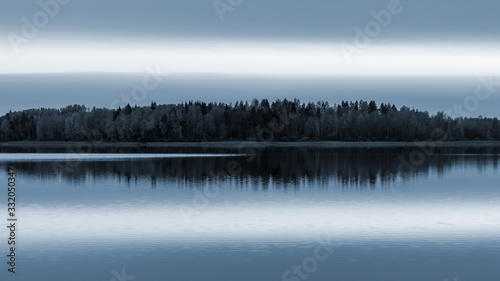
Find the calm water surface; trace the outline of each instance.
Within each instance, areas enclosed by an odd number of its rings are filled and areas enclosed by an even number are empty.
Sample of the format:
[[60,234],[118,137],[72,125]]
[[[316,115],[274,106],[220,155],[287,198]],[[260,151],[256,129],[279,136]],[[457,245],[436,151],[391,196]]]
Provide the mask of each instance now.
[[[92,154],[61,154],[67,150],[54,148],[36,149],[20,148],[0,149],[0,181],[5,187],[0,195],[6,213],[7,167],[16,168],[18,218],[17,266],[14,280],[232,280],[382,280],[387,281],[500,280],[500,174],[498,170],[500,148],[439,148],[431,155],[416,160],[411,148],[266,148],[257,155],[240,155],[235,148],[121,148],[94,150]],[[11,277],[6,265],[7,231],[3,226],[0,231],[0,252],[3,256],[0,268],[0,280]]]

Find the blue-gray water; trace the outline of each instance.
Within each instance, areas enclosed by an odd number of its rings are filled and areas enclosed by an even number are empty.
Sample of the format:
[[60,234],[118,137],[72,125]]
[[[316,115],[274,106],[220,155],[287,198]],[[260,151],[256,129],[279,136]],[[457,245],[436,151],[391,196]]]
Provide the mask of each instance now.
[[[104,148],[91,151],[100,154],[66,155],[67,149],[0,148],[0,160],[1,208],[7,210],[7,167],[16,168],[18,218],[16,280],[254,280],[382,280],[386,281],[455,280],[500,280],[500,179],[498,169],[500,148],[439,148],[412,167],[400,164],[409,160],[415,148],[347,148],[339,149],[298,147],[294,148],[266,148],[257,155],[236,155],[238,151],[228,148]],[[5,254],[8,248],[6,227],[0,229],[0,280],[9,276]],[[37,153],[33,157],[21,153]],[[233,174],[218,173],[230,170]]]

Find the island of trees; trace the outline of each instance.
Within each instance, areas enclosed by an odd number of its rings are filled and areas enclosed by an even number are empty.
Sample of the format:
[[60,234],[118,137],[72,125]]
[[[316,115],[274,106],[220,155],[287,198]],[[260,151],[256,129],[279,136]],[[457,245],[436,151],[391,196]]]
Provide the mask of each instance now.
[[240,101],[234,104],[195,102],[176,104],[157,105],[154,101],[150,106],[127,106],[116,109],[94,108],[90,109],[81,105],[73,105],[58,109],[33,109],[16,112],[10,112],[0,118],[0,141],[98,141],[121,142],[158,142],[254,140],[283,141],[335,140],[340,141],[406,141],[443,140],[500,140],[500,134],[498,118],[452,118],[441,112],[431,116],[427,112],[403,106],[399,108],[389,103],[378,104],[374,101],[343,101],[332,106],[327,102],[302,103],[298,100],[277,100],[271,103],[265,99],[259,101],[255,99],[251,103]]

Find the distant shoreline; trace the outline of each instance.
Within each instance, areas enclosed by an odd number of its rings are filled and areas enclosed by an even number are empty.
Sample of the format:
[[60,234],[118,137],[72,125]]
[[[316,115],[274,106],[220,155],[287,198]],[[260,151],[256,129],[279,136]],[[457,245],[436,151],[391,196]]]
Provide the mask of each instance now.
[[473,141],[445,141],[435,142],[431,141],[409,142],[381,141],[362,141],[358,142],[340,141],[319,141],[297,142],[267,142],[231,141],[207,142],[148,142],[144,143],[140,142],[74,142],[52,141],[27,141],[5,142],[0,142],[0,147],[32,147],[36,148],[65,147],[85,147],[89,146],[102,148],[111,147],[128,147],[132,148],[136,147],[153,148],[181,148],[186,147],[233,148],[253,146],[276,147],[287,147],[336,148],[380,148],[403,147],[415,147],[432,144],[436,147],[500,147],[500,141],[496,140],[488,141],[475,140]]
[[[342,141],[355,141],[351,146],[375,146],[380,143],[402,146],[400,142],[410,142],[435,139],[455,141],[483,140],[500,140],[500,121],[496,118],[449,117],[443,111],[431,116],[428,112],[405,106],[398,108],[393,104],[387,103],[378,104],[374,101],[343,101],[339,104],[331,105],[325,101],[304,103],[296,99],[290,101],[286,99],[269,102],[266,98],[260,101],[253,99],[251,103],[240,101],[234,104],[194,101],[175,104],[159,104],[152,102],[150,106],[132,106],[128,104],[117,109],[101,108],[88,108],[83,105],[71,105],[58,109],[50,109],[42,108],[10,113],[0,118],[0,142],[46,141],[94,141],[119,142],[122,147],[124,142],[138,142],[142,143],[155,142],[168,142],[168,146],[208,146],[199,142],[210,142],[209,146],[216,146],[220,143],[235,147],[233,140],[241,140],[278,141],[272,146],[281,145],[294,146],[317,145],[319,141],[331,147],[345,147],[347,142]],[[329,142],[335,140],[341,142]]]

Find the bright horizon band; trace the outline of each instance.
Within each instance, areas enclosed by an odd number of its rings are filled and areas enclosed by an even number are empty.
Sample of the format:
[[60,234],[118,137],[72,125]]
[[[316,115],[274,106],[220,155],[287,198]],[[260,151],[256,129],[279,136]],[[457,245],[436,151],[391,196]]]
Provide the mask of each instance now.
[[227,41],[191,42],[183,42],[140,45],[128,45],[113,43],[98,43],[77,45],[60,43],[48,45],[39,44],[27,47],[17,54],[7,46],[0,49],[0,74],[88,73],[144,73],[147,67],[159,68],[162,75],[178,73],[193,74],[205,73],[210,74],[246,75],[278,77],[376,77],[399,76],[493,76],[500,75],[500,49],[494,44],[477,45],[463,44],[373,44],[359,50],[359,53],[347,53],[341,47],[341,42],[320,44],[316,43],[284,43]]

